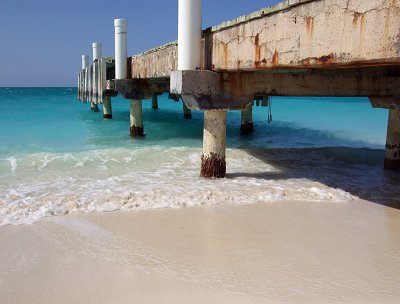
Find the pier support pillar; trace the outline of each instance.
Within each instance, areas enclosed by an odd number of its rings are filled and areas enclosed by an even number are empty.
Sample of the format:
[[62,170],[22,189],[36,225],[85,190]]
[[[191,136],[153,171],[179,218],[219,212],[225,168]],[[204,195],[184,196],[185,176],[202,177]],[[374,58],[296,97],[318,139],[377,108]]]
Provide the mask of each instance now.
[[158,96],[157,94],[153,94],[152,97],[152,109],[158,109]]
[[130,136],[133,137],[139,137],[144,136],[144,132],[142,114],[142,100],[131,100],[130,103]]
[[192,118],[192,114],[191,110],[187,107],[185,103],[182,100],[183,108],[184,118],[186,119],[190,119]]
[[221,178],[225,177],[226,171],[225,151],[226,145],[226,110],[206,110],[204,113],[204,122],[203,145],[203,153],[201,159],[201,176],[211,178]]
[[112,110],[111,97],[107,96],[106,96],[104,97],[103,98],[103,118],[107,119],[111,119],[112,117]]
[[248,104],[245,109],[241,111],[241,125],[240,130],[241,134],[249,134],[253,132],[254,128],[252,118],[252,104]]
[[95,112],[99,112],[99,109],[97,104],[92,102],[91,103],[91,111]]
[[389,109],[388,125],[387,132],[386,149],[385,153],[384,168],[390,170],[400,170],[400,108],[395,109]]

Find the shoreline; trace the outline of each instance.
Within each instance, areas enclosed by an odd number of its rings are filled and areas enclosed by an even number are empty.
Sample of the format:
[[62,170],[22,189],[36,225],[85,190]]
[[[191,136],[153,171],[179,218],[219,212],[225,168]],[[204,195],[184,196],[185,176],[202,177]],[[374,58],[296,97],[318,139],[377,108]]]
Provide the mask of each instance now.
[[324,303],[341,302],[364,303],[396,303],[400,298],[398,283],[400,276],[400,211],[395,209],[360,200],[344,203],[291,201],[242,205],[224,205],[145,210],[140,211],[79,214],[46,218],[34,224],[0,227],[0,298],[2,303],[124,303],[128,302],[165,303],[267,303]]

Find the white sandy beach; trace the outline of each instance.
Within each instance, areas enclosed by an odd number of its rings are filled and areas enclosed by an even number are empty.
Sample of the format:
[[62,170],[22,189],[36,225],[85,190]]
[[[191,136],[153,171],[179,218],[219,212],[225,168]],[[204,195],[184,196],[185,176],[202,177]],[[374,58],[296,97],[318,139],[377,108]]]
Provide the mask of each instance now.
[[400,211],[361,200],[346,203],[324,202],[277,202],[265,204],[208,206],[124,212],[81,214],[47,218],[32,225],[6,226],[0,228],[0,303],[236,303],[400,303]]

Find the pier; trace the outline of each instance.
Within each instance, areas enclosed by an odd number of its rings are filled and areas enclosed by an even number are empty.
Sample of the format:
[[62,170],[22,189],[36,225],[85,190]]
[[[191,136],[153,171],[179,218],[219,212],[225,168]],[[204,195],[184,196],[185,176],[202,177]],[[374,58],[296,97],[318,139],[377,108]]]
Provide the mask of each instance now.
[[154,110],[158,108],[157,96],[166,92],[176,100],[182,100],[184,116],[190,119],[192,110],[204,111],[203,153],[201,160],[201,177],[224,177],[226,170],[225,154],[226,144],[226,110],[242,111],[241,134],[247,134],[253,131],[252,107],[255,100],[266,106],[270,96],[324,96],[347,97],[352,96],[369,97],[372,107],[389,109],[387,139],[384,165],[385,169],[400,169],[400,0],[288,0],[245,16],[202,30],[201,25],[201,0],[179,0],[178,40],[130,57],[127,53],[127,19],[114,20],[115,34],[115,57],[102,58],[100,43],[93,43],[93,64],[89,66],[89,60],[86,55],[82,55],[82,68],[78,76],[78,97],[81,101],[90,103],[92,111],[99,111],[98,105],[103,103],[103,118],[112,119],[112,97],[119,94],[130,101],[130,136],[135,137],[144,135],[145,119],[142,115],[142,100],[150,99]]

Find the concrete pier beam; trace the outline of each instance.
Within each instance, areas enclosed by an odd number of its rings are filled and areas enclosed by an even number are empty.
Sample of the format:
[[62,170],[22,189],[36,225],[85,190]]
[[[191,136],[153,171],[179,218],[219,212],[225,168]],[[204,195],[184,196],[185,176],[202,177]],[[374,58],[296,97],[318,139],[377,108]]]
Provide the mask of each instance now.
[[254,128],[252,117],[252,104],[250,104],[246,106],[244,110],[241,111],[241,125],[240,130],[241,134],[249,134],[253,132]]
[[204,122],[203,145],[203,153],[201,159],[201,176],[209,178],[221,178],[225,177],[226,171],[225,151],[226,145],[226,110],[206,110],[204,113]]
[[152,109],[158,109],[158,94],[153,94],[152,97]]
[[143,120],[142,115],[142,100],[131,100],[130,103],[130,136],[133,137],[140,137],[144,136]]
[[191,110],[187,107],[185,103],[182,101],[183,108],[184,118],[186,119],[190,119],[192,118],[192,114]]
[[109,96],[104,96],[103,99],[103,118],[107,119],[111,119],[112,117],[112,110],[111,97]]
[[396,108],[394,109],[389,109],[388,125],[387,132],[386,149],[385,153],[384,168],[390,170],[400,170],[400,108]]

